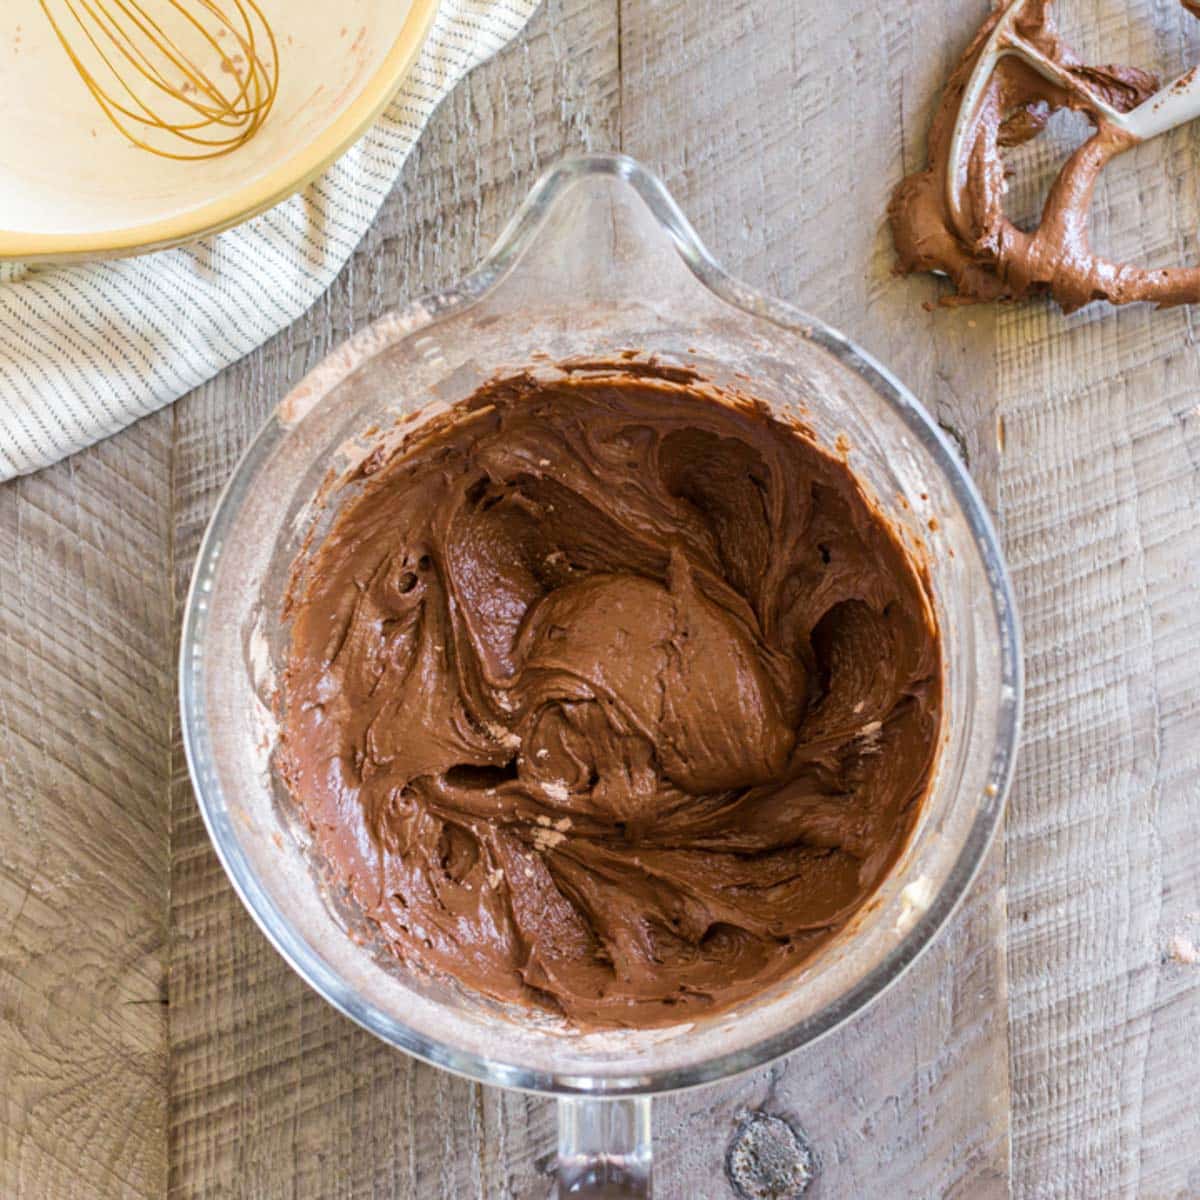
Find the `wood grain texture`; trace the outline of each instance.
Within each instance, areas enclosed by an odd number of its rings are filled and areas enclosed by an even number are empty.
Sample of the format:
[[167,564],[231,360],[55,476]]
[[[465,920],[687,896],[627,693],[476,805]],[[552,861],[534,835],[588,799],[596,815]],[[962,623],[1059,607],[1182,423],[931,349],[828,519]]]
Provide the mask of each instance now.
[[[992,372],[1007,435],[1000,475],[1000,512],[1027,633],[1028,715],[1024,754],[1009,816],[1010,964],[1016,1191],[1021,1197],[1112,1196],[1175,1200],[1200,1196],[1200,1111],[1193,1101],[1200,1079],[1200,966],[1177,961],[1178,950],[1200,941],[1200,879],[1194,849],[1200,822],[1200,441],[1200,365],[1195,310],[1091,307],[1067,319],[1043,304],[1001,310]],[[1097,243],[1115,256],[1157,265],[1200,259],[1200,130],[1190,127],[1129,154],[1108,169],[1095,200]],[[1171,73],[1200,58],[1200,25],[1172,4],[1079,0],[1063,9],[1070,36],[1088,61],[1129,61]],[[1034,143],[1012,203],[1019,216],[1030,216],[1060,157]]]
[[166,785],[173,690],[169,676],[173,617],[168,580],[170,419],[164,414],[59,466],[0,488],[0,1163],[0,1195],[7,1197],[161,1197],[165,1181],[165,1079]]
[[725,1155],[739,1121],[750,1111],[782,1116],[808,1140],[820,1167],[808,1197],[943,1197],[964,1200],[1002,1200],[1009,1195],[1007,1050],[1003,958],[1004,917],[1001,863],[996,853],[979,880],[973,896],[940,940],[899,983],[864,1013],[816,1044],[752,1075],[698,1091],[656,1101],[656,1177],[664,1197],[733,1195],[724,1180]]
[[[247,918],[215,860],[196,812],[174,727],[173,654],[179,607],[203,526],[236,457],[271,405],[336,343],[395,304],[459,276],[480,257],[541,168],[565,152],[622,146],[660,172],[713,252],[744,279],[830,320],[891,365],[952,432],[998,516],[1025,616],[1029,683],[1025,746],[1005,840],[944,938],[875,1007],[819,1045],[741,1080],[661,1101],[655,1115],[660,1196],[729,1197],[723,1154],[745,1111],[779,1112],[805,1132],[822,1164],[813,1197],[1133,1197],[1196,1200],[1200,1177],[1200,943],[1200,605],[1200,364],[1195,311],[1089,308],[1067,319],[1043,304],[925,311],[944,286],[929,278],[895,279],[883,211],[890,186],[922,159],[925,124],[942,80],[987,8],[987,0],[821,5],[779,0],[550,0],[519,41],[457,89],[435,116],[374,228],[326,297],[290,329],[184,401],[59,467],[0,488],[0,1095],[0,1197],[548,1197],[552,1186],[554,1110],[546,1101],[469,1085],[389,1050],[334,1013],[300,983]],[[1145,145],[1112,166],[1096,195],[1096,240],[1103,249],[1147,262],[1200,261],[1200,128]],[[1171,0],[1061,0],[1065,23],[1084,56],[1173,70],[1200,58],[1200,28]],[[1015,156],[1010,211],[1028,220],[1073,132],[1065,127]]]
[[[202,829],[178,744],[174,754],[170,984],[170,1195],[181,1197],[455,1197],[524,1197],[548,1194],[553,1166],[554,1110],[547,1102],[472,1085],[399,1054],[350,1024],[301,983],[259,933],[230,888]],[[202,528],[232,465],[270,407],[312,366],[353,330],[408,299],[456,279],[479,259],[543,167],[566,153],[615,145],[617,89],[616,7],[583,0],[551,0],[519,40],[457,88],[434,117],[373,229],[328,294],[293,328],[176,406],[174,497],[176,544],[175,596],[181,605]]]
[[[889,190],[920,159],[925,125],[941,76],[986,11],[984,4],[857,6],[623,0],[622,146],[661,174],[718,260],[746,280],[828,319],[892,366],[955,434],[985,495],[996,498],[993,398],[974,381],[979,358],[990,359],[996,317],[986,309],[952,326],[920,307],[938,286],[930,280],[896,280],[884,217]],[[813,1047],[752,1078],[674,1099],[660,1107],[659,1150],[664,1195],[709,1194],[740,1113],[752,1108],[787,1115],[806,1132],[823,1166],[811,1195],[1005,1197],[1009,1181],[1008,1084],[1003,878],[998,852],[950,928],[906,977],[867,1012]],[[857,80],[860,99],[847,102]]]

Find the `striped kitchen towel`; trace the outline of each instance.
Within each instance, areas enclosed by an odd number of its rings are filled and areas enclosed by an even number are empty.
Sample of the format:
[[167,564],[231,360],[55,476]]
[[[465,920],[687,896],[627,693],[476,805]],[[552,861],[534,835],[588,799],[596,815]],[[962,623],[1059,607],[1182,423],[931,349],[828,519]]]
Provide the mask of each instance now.
[[464,75],[519,33],[541,0],[444,0],[418,61],[385,114],[353,148],[304,191],[236,229],[183,248],[118,261],[28,268],[0,263],[0,480],[34,471],[114,433],[199,385],[294,321],[322,295],[370,226],[435,107]]

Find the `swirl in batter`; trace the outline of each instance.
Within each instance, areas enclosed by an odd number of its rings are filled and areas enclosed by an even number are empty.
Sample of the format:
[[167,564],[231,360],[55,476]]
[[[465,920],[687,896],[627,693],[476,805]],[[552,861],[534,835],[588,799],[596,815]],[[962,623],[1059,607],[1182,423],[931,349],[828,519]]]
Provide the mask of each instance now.
[[745,999],[794,968],[846,924],[896,861],[929,784],[941,723],[941,653],[924,577],[842,463],[752,403],[716,401],[681,372],[667,377],[610,368],[543,382],[525,374],[491,383],[445,417],[366,461],[361,486],[315,551],[295,566],[280,765],[290,790],[314,831],[317,852],[401,958],[450,975],[495,998],[543,1005],[580,1024],[652,1024],[687,1019]]

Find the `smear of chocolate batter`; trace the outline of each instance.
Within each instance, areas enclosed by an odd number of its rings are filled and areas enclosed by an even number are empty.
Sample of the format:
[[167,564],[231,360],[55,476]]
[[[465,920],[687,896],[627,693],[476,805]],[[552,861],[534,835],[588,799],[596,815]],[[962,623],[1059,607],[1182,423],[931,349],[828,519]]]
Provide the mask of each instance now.
[[[1009,6],[1003,4],[985,21],[946,84],[929,130],[927,166],[898,184],[888,208],[900,272],[942,271],[951,278],[958,293],[942,303],[1017,299],[1048,292],[1067,313],[1097,298],[1120,304],[1147,299],[1163,306],[1200,301],[1200,267],[1144,269],[1108,260],[1092,252],[1088,237],[1088,212],[1097,180],[1106,163],[1136,143],[1079,94],[1052,84],[1015,56],[1000,59],[993,73],[971,133],[962,196],[962,221],[956,224],[947,199],[951,141],[963,93],[991,32]],[[1000,151],[1038,135],[1053,112],[1065,107],[1083,112],[1095,127],[1092,136],[1072,154],[1051,187],[1038,228],[1030,233],[1020,229],[1004,215],[1005,167]],[[1061,65],[1087,90],[1121,112],[1129,112],[1156,92],[1158,78],[1134,67],[1120,65],[1090,66],[1082,64],[1056,31],[1048,0],[1027,0],[1017,29],[1021,37]],[[1200,0],[1182,0],[1191,12]]]
[[313,828],[317,850],[400,957],[449,974],[494,998],[544,1005],[581,1024],[650,1024],[680,1020],[742,1000],[792,969],[847,923],[897,859],[930,781],[941,723],[940,647],[924,577],[842,464],[750,402],[726,403],[702,394],[691,375],[611,366],[545,382],[524,374],[495,381],[398,448],[380,449],[319,547],[296,566],[280,764],[289,789]]

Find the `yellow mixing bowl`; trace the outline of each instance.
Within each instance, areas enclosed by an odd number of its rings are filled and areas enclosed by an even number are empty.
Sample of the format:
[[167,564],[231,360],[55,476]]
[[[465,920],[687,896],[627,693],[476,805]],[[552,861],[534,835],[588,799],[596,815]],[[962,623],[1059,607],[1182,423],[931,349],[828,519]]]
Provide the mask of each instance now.
[[176,245],[232,226],[273,206],[308,183],[354,142],[385,108],[420,52],[436,12],[438,0],[259,0],[279,42],[280,90],[268,121],[247,144],[223,158],[178,163],[134,147],[106,120],[69,62],[37,4],[0,5],[0,159],[0,259],[36,260],[110,257]]

